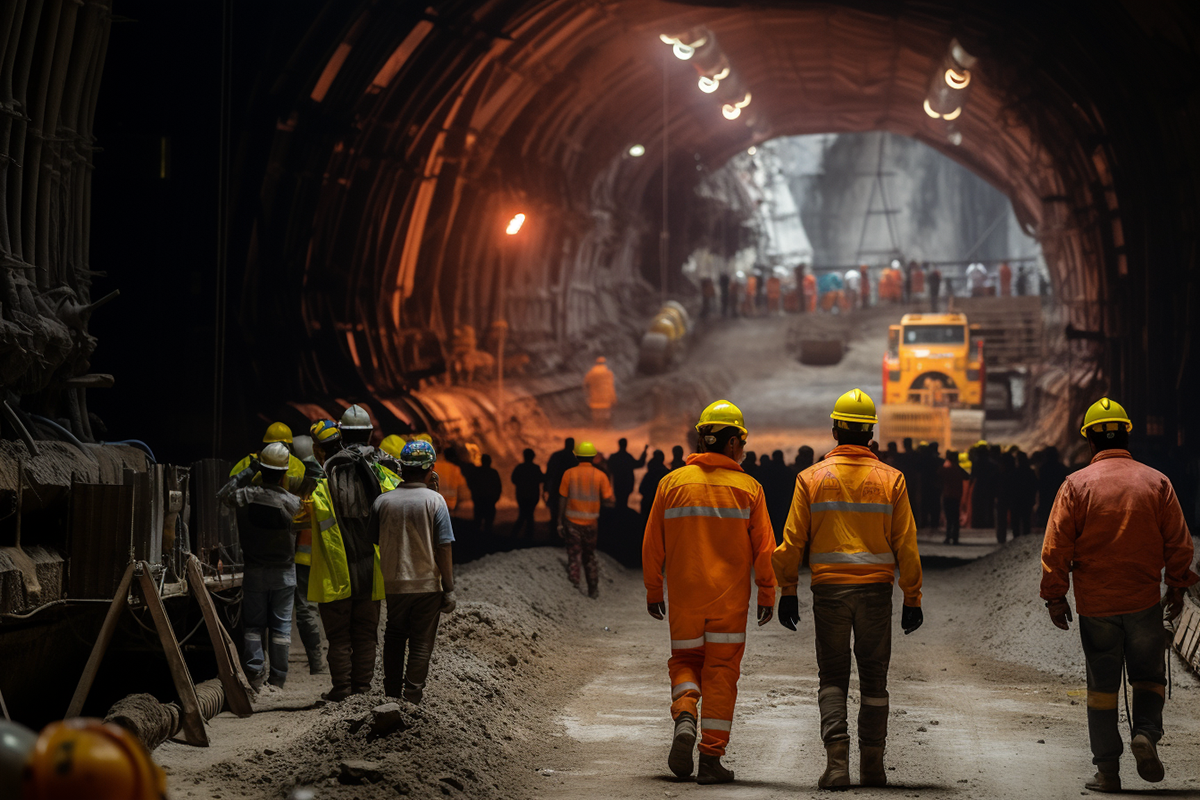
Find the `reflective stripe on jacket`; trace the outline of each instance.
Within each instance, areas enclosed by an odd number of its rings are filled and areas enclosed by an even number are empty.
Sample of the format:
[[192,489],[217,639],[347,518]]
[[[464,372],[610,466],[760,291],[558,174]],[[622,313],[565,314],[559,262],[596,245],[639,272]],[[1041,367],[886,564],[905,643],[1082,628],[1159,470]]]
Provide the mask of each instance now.
[[770,560],[774,549],[774,535],[760,484],[731,459],[719,453],[691,454],[685,466],[669,473],[660,481],[647,523],[643,544],[643,572],[648,604],[664,601],[664,573],[673,608],[694,612],[747,607],[750,597],[750,573],[753,568],[759,605],[774,605],[776,579]]
[[[346,550],[333,508],[327,480],[321,479],[312,495],[313,519],[313,533],[308,598],[310,602],[325,603],[350,598],[353,592]],[[371,600],[382,600],[385,594],[378,547],[377,543],[374,547],[374,559]]]
[[560,494],[567,499],[565,514],[566,518],[577,525],[594,525],[598,524],[602,499],[613,499],[613,492],[608,476],[589,463],[582,463],[564,473],[560,486]]
[[922,572],[917,546],[916,529],[902,472],[881,462],[867,447],[842,445],[830,452],[826,459],[799,473],[781,544],[776,548],[773,563],[783,594],[795,594],[801,562],[806,560],[812,570],[812,584],[848,584],[893,583],[897,567],[905,605],[920,607]]

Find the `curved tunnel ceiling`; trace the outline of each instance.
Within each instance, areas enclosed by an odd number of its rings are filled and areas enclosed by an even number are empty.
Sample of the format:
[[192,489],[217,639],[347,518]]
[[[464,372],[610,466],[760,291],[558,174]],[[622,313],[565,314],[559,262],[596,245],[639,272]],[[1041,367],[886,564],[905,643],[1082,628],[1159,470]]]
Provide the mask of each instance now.
[[[708,168],[754,143],[781,135],[885,129],[917,138],[969,167],[1009,196],[1024,227],[1041,242],[1069,322],[1112,343],[1098,352],[1105,381],[1145,400],[1154,370],[1179,382],[1196,373],[1171,325],[1188,326],[1196,302],[1191,227],[1196,166],[1186,164],[1197,115],[1195,97],[1180,84],[1196,67],[1183,48],[1196,37],[1174,2],[1134,15],[1117,1],[1059,6],[982,3],[724,3],[719,7],[641,0],[544,2],[457,2],[421,9],[371,2],[326,5],[296,45],[265,66],[257,113],[275,115],[273,136],[251,137],[241,177],[256,201],[242,314],[251,338],[286,329],[310,345],[303,359],[266,374],[296,393],[332,393],[354,384],[378,394],[398,393],[417,377],[438,371],[442,337],[464,322],[484,331],[496,318],[507,318],[521,340],[574,340],[619,311],[619,299],[658,266],[642,263],[647,236],[656,242],[661,213],[664,67],[670,76],[666,106],[669,198],[681,199]],[[658,35],[699,25],[710,28],[753,101],[743,118],[727,122],[714,98],[699,91],[692,66],[670,57]],[[980,60],[954,145],[945,122],[925,115],[921,101],[953,36]],[[1183,276],[1187,290],[1160,313],[1149,314],[1147,302]],[[502,224],[517,209],[530,215],[519,242],[503,242]],[[1172,402],[1160,399],[1143,413],[1176,417]],[[648,148],[642,159],[625,156],[635,141]],[[1148,359],[1134,357],[1149,339],[1157,343]]]

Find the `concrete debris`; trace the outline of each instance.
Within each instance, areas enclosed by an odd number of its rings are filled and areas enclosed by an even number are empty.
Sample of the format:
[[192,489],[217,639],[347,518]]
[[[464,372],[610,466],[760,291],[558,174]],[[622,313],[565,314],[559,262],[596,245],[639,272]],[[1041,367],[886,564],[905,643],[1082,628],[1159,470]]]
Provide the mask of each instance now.
[[371,736],[376,737],[387,736],[395,732],[405,730],[408,726],[402,708],[398,703],[391,702],[375,707],[371,713]]
[[384,778],[384,774],[380,764],[375,762],[356,760],[340,762],[338,781],[345,785],[352,785],[373,784],[381,782]]

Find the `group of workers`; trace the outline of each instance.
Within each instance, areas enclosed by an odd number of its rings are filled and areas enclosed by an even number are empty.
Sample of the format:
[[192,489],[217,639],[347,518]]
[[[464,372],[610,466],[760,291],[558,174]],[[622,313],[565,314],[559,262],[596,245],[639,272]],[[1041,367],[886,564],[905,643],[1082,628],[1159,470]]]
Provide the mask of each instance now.
[[[833,790],[851,786],[847,696],[853,655],[859,674],[860,699],[857,726],[860,786],[886,786],[884,756],[890,702],[887,681],[891,650],[892,584],[897,581],[904,596],[900,625],[907,635],[922,626],[922,572],[908,482],[901,470],[884,462],[870,446],[877,418],[872,400],[858,388],[839,398],[832,411],[834,450],[798,474],[782,536],[777,545],[762,486],[741,467],[749,434],[741,410],[724,399],[707,406],[696,425],[696,453],[659,483],[643,539],[643,574],[649,615],[669,619],[671,656],[668,660],[674,733],[666,762],[674,775],[704,784],[732,782],[735,774],[720,763],[729,742],[746,633],[752,581],[757,587],[757,622],[764,626],[775,614],[775,592],[780,590],[777,618],[792,631],[800,619],[797,591],[801,564],[811,568],[812,613],[819,682],[818,705],[827,762],[817,786]],[[1163,731],[1165,643],[1162,621],[1179,616],[1186,588],[1200,581],[1193,569],[1193,543],[1169,479],[1132,459],[1128,447],[1132,422],[1119,404],[1105,397],[1088,409],[1081,432],[1095,453],[1090,465],[1065,478],[1051,508],[1042,555],[1041,593],[1053,624],[1066,630],[1073,617],[1066,597],[1072,573],[1088,682],[1087,718],[1096,773],[1084,788],[1104,792],[1120,791],[1117,697],[1125,661],[1133,689],[1130,744],[1141,778],[1155,783],[1165,776],[1156,748]],[[1165,569],[1167,592],[1160,597],[1160,577]],[[693,758],[699,737],[699,768]]]

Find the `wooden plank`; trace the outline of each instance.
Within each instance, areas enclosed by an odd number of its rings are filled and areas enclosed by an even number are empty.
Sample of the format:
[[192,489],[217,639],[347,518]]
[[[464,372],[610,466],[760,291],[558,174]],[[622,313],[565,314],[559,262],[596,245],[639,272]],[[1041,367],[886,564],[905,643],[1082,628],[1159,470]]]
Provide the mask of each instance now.
[[195,686],[182,655],[177,639],[152,577],[150,563],[143,561],[141,573],[138,577],[142,596],[153,618],[181,704],[182,712],[182,730],[186,742],[197,746],[208,746],[208,739],[195,690]]
[[1176,624],[1175,634],[1173,638],[1173,645],[1177,650],[1181,650],[1181,646],[1192,622],[1193,615],[1193,611],[1190,605],[1185,603],[1184,609]]
[[190,588],[201,609],[213,648],[228,708],[239,717],[249,717],[254,713],[247,689],[249,684],[244,675],[239,660],[229,646],[231,642],[217,614],[211,597],[204,582],[199,562],[195,556],[189,556],[186,569]]
[[127,598],[136,564],[129,563],[118,585],[117,589],[81,677],[66,712],[66,719],[79,716],[98,672],[99,667],[110,643],[118,621],[121,615],[127,607]]

